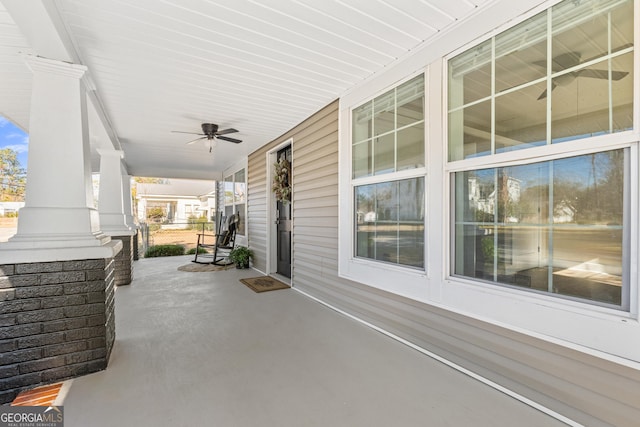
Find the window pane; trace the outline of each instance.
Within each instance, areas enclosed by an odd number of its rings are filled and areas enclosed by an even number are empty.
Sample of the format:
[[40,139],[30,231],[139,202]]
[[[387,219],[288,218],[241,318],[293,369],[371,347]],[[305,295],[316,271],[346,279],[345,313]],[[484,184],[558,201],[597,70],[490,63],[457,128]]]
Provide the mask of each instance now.
[[630,127],[632,123],[629,116],[632,106],[633,79],[629,75],[630,69],[623,70],[623,63],[631,67],[632,63],[622,58],[614,63],[621,65],[621,69],[609,70],[609,61],[603,61],[568,74],[561,75],[552,80],[552,85],[554,89],[552,93],[552,143],[560,142],[573,139],[608,133],[621,129],[612,129],[613,124],[610,120],[609,97],[610,85],[616,96],[616,101],[620,103],[616,117],[618,126]]
[[486,169],[484,170],[461,172],[455,174],[455,240],[454,273],[470,277],[492,279],[494,270],[495,232],[494,221],[495,217],[496,187],[496,169]]
[[633,66],[633,53],[622,55],[612,59],[612,70],[623,70],[630,73],[628,75],[612,84],[612,104],[613,109],[612,116],[612,132],[618,132],[633,129],[633,83],[634,79]]
[[[496,97],[495,102],[495,136],[496,153],[516,150],[535,146],[546,145],[546,123],[547,113],[546,102],[538,99],[542,93],[546,91],[546,81],[503,95]],[[523,104],[527,105],[526,109],[521,108]]]
[[392,90],[374,99],[373,103],[374,109],[374,135],[376,136],[386,133],[395,129],[395,91]]
[[453,109],[469,103],[482,99],[491,95],[491,39],[457,56],[449,61],[449,91],[448,108]]
[[[554,292],[619,305],[621,304],[622,272],[624,173],[624,150],[617,150],[556,161],[554,165],[555,174],[554,179],[553,276]],[[567,197],[562,199],[554,194],[563,188],[565,193],[571,192],[571,198]]]
[[548,291],[547,271],[548,261],[549,163],[535,163],[535,164],[502,168],[498,170],[497,192],[498,196],[497,206],[498,214],[496,264],[497,262],[496,282],[527,287],[543,291]]
[[245,228],[246,224],[245,217],[245,205],[246,204],[242,203],[236,205],[235,210],[236,213],[239,213],[240,216],[237,230],[237,234],[244,236],[245,234]]
[[495,38],[495,69],[496,89],[497,93],[546,76],[547,40],[547,13],[543,12],[502,33]]
[[357,186],[355,190],[356,208],[356,256],[366,258],[375,259],[375,240],[376,216],[375,185]]
[[234,193],[233,182],[233,176],[229,176],[224,178],[224,200],[225,206],[232,205],[233,203],[234,198],[233,193]]
[[368,176],[372,175],[372,162],[373,160],[371,147],[372,141],[370,140],[353,145],[353,178]]
[[245,172],[244,168],[242,169],[241,169],[234,174],[234,178],[235,182],[245,182]]
[[398,131],[397,136],[397,171],[424,167],[424,161],[425,157],[424,150],[424,121],[415,125]]
[[398,186],[397,182],[384,183],[376,184],[376,237],[375,241],[376,249],[376,260],[394,263],[398,262],[397,254],[398,242]]
[[[552,42],[553,72],[558,72],[617,51],[633,45],[633,1],[590,0],[581,2],[565,1],[553,7],[552,12]],[[609,52],[609,35],[611,39],[611,52]]]
[[424,76],[420,75],[397,88],[397,129],[424,119]]
[[454,270],[455,274],[529,288],[535,290],[620,306],[623,301],[623,290],[628,293],[628,287],[623,286],[623,228],[626,160],[624,150],[611,151],[528,165],[455,173],[455,229]]
[[552,142],[557,142],[626,130],[632,127],[631,119],[633,83],[633,68],[632,53],[606,60],[605,56],[632,46],[633,38],[633,1],[616,2],[592,0],[575,4],[566,1],[559,4],[553,8],[552,70],[554,74],[600,58],[604,60],[590,66],[578,68],[571,72],[552,76]]
[[417,267],[424,267],[424,229],[425,211],[424,188],[424,180],[420,178],[399,181],[398,186],[398,196],[399,200],[398,215],[398,264],[407,265]]
[[[389,91],[370,102],[354,110],[353,115],[352,164],[354,178],[391,173],[403,170],[424,166],[424,75],[419,75],[413,79]],[[373,113],[373,129],[360,125]],[[372,138],[367,138],[372,132],[376,136]],[[396,144],[398,137],[402,140]]]
[[360,186],[355,188],[356,208],[356,256],[391,263],[417,267],[424,267],[424,178],[413,178],[405,180]]
[[395,132],[384,136],[375,138],[374,153],[374,175],[393,172],[395,171]]
[[239,203],[244,203],[246,199],[245,169],[241,169],[240,171],[236,172],[234,177],[235,181],[234,186],[234,203],[238,204]]
[[491,101],[486,101],[449,114],[449,160],[452,161],[487,155],[491,154]]
[[352,137],[354,143],[370,138],[371,138],[373,129],[372,130],[373,123],[372,119],[373,115],[373,102],[371,101],[353,110],[352,125],[352,129],[353,133]]
[[227,218],[234,213],[233,205],[229,205],[224,207],[224,214],[226,218]]
[[[454,161],[485,155],[633,129],[633,52],[626,52],[633,48],[634,32],[634,2],[630,0],[566,0],[545,11],[511,28],[451,59],[448,64],[449,135],[449,160]],[[491,118],[491,104],[489,100],[472,105],[489,97],[495,98],[495,118]],[[492,48],[495,61],[495,78],[492,83],[491,74]],[[551,51],[547,51],[547,30],[551,30]],[[551,130],[551,141],[547,140],[549,126]],[[494,152],[490,143],[493,136],[495,143]],[[546,122],[551,111],[551,126]],[[546,81],[530,84],[546,77]],[[516,92],[504,94],[508,90]]]
[[634,37],[634,4],[632,0],[628,0],[614,8],[611,12],[611,27],[612,51],[615,52],[621,48],[633,45]]
[[608,51],[608,18],[605,7],[613,2],[606,0],[591,0],[581,2],[565,1],[558,4],[551,9],[552,17],[552,69],[554,73],[568,69],[587,59],[591,59],[606,55]]

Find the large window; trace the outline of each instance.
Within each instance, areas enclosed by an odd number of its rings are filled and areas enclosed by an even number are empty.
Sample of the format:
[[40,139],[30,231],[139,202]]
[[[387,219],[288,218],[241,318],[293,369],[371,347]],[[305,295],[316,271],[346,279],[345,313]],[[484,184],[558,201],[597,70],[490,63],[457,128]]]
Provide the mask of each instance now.
[[424,268],[424,212],[425,200],[424,177],[425,172],[424,113],[424,77],[421,75],[354,109],[352,113],[352,180],[355,208],[355,257],[420,268]]
[[[630,180],[632,167],[636,162],[636,143],[631,137],[601,138],[599,144],[589,144],[588,138],[633,130],[633,0],[566,0],[452,59],[448,62],[448,154],[452,185],[453,219],[452,274],[584,300],[624,309],[629,309],[629,271],[630,191],[637,191],[637,184]],[[548,152],[534,147],[561,145],[547,161]]]
[[506,152],[628,130],[633,127],[633,0],[567,0],[449,60],[448,118],[449,122],[449,160],[454,161]]
[[237,234],[241,236],[245,236],[246,222],[246,190],[245,169],[243,168],[229,175],[224,178],[224,215],[227,217],[236,213],[240,213],[240,220],[238,225]]

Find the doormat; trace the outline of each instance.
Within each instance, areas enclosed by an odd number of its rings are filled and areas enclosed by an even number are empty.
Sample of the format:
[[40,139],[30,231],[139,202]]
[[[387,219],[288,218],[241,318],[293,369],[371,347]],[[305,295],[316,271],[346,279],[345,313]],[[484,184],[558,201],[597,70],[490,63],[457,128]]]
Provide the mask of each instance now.
[[178,271],[197,272],[208,272],[226,270],[233,268],[235,268],[235,264],[225,265],[205,264],[193,263],[192,263],[178,267]]
[[246,285],[250,288],[257,293],[290,288],[290,286],[273,278],[269,276],[263,276],[252,278],[240,279],[241,282]]

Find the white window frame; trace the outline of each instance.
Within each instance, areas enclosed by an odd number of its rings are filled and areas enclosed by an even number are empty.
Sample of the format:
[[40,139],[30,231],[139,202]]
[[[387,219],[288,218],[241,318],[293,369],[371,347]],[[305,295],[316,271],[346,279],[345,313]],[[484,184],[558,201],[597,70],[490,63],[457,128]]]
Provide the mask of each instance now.
[[[443,96],[447,89],[447,60],[554,5],[561,0],[549,0],[526,6],[519,3],[501,3],[495,6],[489,5],[483,15],[465,22],[466,32],[450,38],[443,37],[425,49],[417,49],[394,65],[344,94],[340,99],[339,126],[339,239],[338,272],[340,277],[357,282],[354,286],[368,286],[534,337],[618,363],[640,364],[640,346],[634,345],[640,332],[640,276],[638,269],[640,262],[640,189],[629,191],[631,246],[629,252],[630,308],[629,312],[490,284],[479,284],[474,280],[449,275],[451,246],[451,214],[450,179],[451,173],[469,166],[479,167],[483,159],[467,159],[466,163],[448,162],[447,137],[447,103]],[[354,203],[351,182],[351,112],[352,108],[380,95],[401,82],[415,76],[415,71],[425,71],[426,170],[430,173],[425,182],[425,196],[427,208],[425,245],[428,249],[425,262],[426,271],[420,274],[384,264],[366,263],[354,259],[353,232]],[[608,150],[632,145],[640,138],[640,30],[634,34],[634,129],[626,133],[600,136],[580,140],[585,152],[601,151],[604,143]],[[561,147],[564,143],[522,150],[541,161],[563,156],[568,148]],[[495,166],[520,162],[522,153],[506,152],[494,155]],[[640,178],[640,153],[630,153],[630,182],[637,183]],[[634,0],[634,20],[640,24],[640,0]]]
[[[449,231],[447,241],[445,279],[450,283],[457,283],[485,288],[498,288],[508,294],[528,294],[527,290],[508,288],[498,283],[491,283],[457,275],[452,272],[452,252],[454,244],[452,182],[452,176],[457,172],[477,169],[496,168],[565,158],[629,147],[629,221],[629,233],[631,237],[627,254],[623,253],[624,263],[628,265],[629,287],[629,307],[620,309],[604,307],[588,300],[564,299],[553,294],[538,294],[544,298],[561,299],[563,304],[579,307],[600,312],[637,318],[640,309],[638,275],[638,263],[632,261],[638,259],[638,221],[640,210],[638,203],[640,188],[638,181],[639,171],[640,120],[638,64],[638,43],[640,30],[634,34],[634,96],[633,130],[584,138],[559,143],[454,161],[448,161],[448,137],[445,137],[445,155],[444,170],[446,186],[445,200],[449,213],[446,217],[445,227]],[[445,134],[448,135],[448,61],[460,54],[486,41],[545,10],[549,9],[562,1],[554,1],[534,10],[523,16],[517,21],[495,30],[482,39],[477,40],[458,49],[443,58],[443,103],[442,110]],[[638,0],[634,1],[635,21],[639,22]]]
[[[426,97],[428,84],[428,74],[424,68],[419,72],[402,78],[382,88],[373,95],[361,99],[345,108],[341,107],[339,131],[342,143],[340,150],[340,189],[349,188],[347,195],[340,196],[339,209],[341,217],[339,233],[339,276],[361,282],[376,288],[423,301],[427,299],[425,280],[427,276],[427,247],[426,242],[428,215],[427,205],[428,179],[426,166],[419,168],[384,174],[356,178],[352,178],[353,153],[352,148],[352,124],[353,110],[379,96],[422,74],[424,78],[425,92],[424,117],[425,165],[427,156],[427,131],[428,101]],[[397,181],[411,178],[424,178],[425,204],[425,223],[424,268],[419,268],[383,262],[355,256],[356,225],[355,220],[355,188],[363,185]]]
[[[234,180],[234,186],[235,184],[235,174],[244,168],[245,174],[245,181],[244,179],[245,189],[247,189],[248,175],[248,160],[246,157],[241,161],[236,163],[229,168],[225,169],[222,175],[222,188],[223,193],[221,198],[222,204],[219,210],[224,214],[225,207],[227,206],[224,193],[225,177],[231,176]],[[236,236],[236,244],[243,246],[248,246],[248,220],[247,216],[248,208],[248,194],[245,196],[244,211],[239,213],[245,222],[245,231],[244,235],[237,233]],[[232,204],[234,214],[236,211],[236,204],[234,199]]]

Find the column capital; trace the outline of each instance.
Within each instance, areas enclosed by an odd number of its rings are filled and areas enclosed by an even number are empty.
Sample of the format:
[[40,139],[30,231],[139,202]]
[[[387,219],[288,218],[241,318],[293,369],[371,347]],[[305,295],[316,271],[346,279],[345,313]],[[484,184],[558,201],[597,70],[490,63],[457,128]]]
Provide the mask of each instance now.
[[62,61],[45,58],[33,55],[22,55],[27,65],[33,73],[38,72],[43,72],[80,79],[84,75],[88,68],[82,65],[70,63]]

